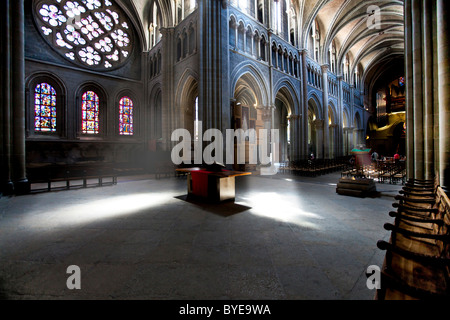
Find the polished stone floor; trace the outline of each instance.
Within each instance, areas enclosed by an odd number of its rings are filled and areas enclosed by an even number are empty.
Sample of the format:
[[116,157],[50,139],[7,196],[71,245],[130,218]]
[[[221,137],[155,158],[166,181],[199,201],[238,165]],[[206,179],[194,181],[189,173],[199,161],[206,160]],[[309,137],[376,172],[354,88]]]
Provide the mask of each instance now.
[[[0,297],[4,299],[199,299],[218,300],[223,299],[326,300],[372,300],[375,293],[367,288],[365,272],[370,265],[382,265],[384,253],[376,248],[376,241],[390,237],[382,225],[392,219],[388,216],[400,185],[377,184],[378,196],[366,198],[344,196],[336,194],[336,186],[340,175],[335,173],[317,177],[294,177],[279,175],[271,177],[249,176],[237,178],[237,202],[211,205],[185,201],[186,179],[173,177],[159,180],[149,177],[124,177],[114,186],[35,194],[25,196],[0,198]],[[66,283],[68,278],[67,267],[77,265],[81,272],[81,290],[68,290]]]

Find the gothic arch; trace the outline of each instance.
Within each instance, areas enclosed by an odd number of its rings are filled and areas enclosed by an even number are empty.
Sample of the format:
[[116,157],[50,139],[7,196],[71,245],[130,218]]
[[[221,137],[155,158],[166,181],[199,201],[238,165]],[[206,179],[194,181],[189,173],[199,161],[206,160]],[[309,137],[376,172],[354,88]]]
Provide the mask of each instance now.
[[343,122],[342,124],[344,128],[348,128],[351,127],[351,121],[350,114],[348,110],[348,106],[346,105],[344,105],[343,110]]
[[299,113],[300,108],[299,105],[299,98],[295,89],[295,87],[291,81],[291,80],[287,78],[283,78],[276,83],[274,87],[274,97],[275,97],[280,93],[282,93],[286,100],[287,104],[288,106],[289,104],[289,112],[290,114],[294,114]]
[[251,62],[246,61],[236,66],[231,74],[230,81],[231,94],[234,95],[238,81],[246,74],[249,82],[254,90],[256,95],[257,103],[262,106],[268,106],[269,102],[269,96],[266,88],[268,87],[264,78],[255,65]]
[[361,116],[359,112],[357,111],[356,111],[353,118],[353,127],[356,129],[363,129],[363,126]]
[[[176,93],[176,108],[178,115],[174,117],[179,120],[175,127],[179,128],[183,128],[187,129],[191,133],[191,137],[194,137],[195,103],[197,98],[199,94],[198,77],[196,73],[192,69],[187,69],[183,74],[177,86]],[[201,118],[200,114],[199,116],[200,120]]]
[[149,130],[148,134],[151,139],[158,140],[163,138],[163,122],[166,115],[163,115],[162,100],[162,91],[161,84],[157,82],[152,88],[150,92],[150,96],[149,100],[150,104],[150,110],[147,110],[147,119],[148,119],[147,123],[150,124]]
[[329,100],[328,105],[328,113],[331,118],[332,124],[338,124],[338,114],[336,110],[336,108],[333,102],[334,101]]
[[314,112],[318,120],[323,118],[322,114],[322,105],[319,98],[315,92],[310,92],[308,95],[308,108],[309,106],[313,107]]
[[83,83],[79,86],[75,92],[75,100],[76,118],[76,132],[77,136],[82,135],[82,96],[85,92],[89,91],[93,91],[98,96],[99,100],[99,132],[95,137],[105,137],[108,133],[108,113],[112,110],[108,110],[109,98],[107,92],[102,85],[94,81],[89,81]]
[[128,88],[124,88],[117,93],[114,100],[114,108],[113,112],[114,116],[114,134],[118,134],[118,127],[120,128],[119,122],[120,118],[120,102],[122,98],[127,97],[131,99],[132,105],[132,113],[130,118],[132,118],[132,122],[133,127],[131,135],[134,136],[139,136],[139,131],[141,127],[139,122],[138,122],[140,118],[141,102],[138,95],[136,94],[134,90]]
[[26,93],[26,126],[28,134],[31,136],[35,134],[35,90],[37,85],[41,83],[47,83],[55,89],[56,93],[56,108],[57,114],[56,134],[60,136],[65,135],[67,127],[66,123],[67,105],[67,89],[63,80],[53,73],[45,72],[35,72],[26,79],[25,89]]

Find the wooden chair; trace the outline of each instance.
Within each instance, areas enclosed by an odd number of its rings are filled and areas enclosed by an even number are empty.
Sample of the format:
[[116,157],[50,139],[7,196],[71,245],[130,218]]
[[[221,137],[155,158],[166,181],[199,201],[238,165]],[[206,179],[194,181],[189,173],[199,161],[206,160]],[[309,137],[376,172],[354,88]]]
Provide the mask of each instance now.
[[[448,197],[442,189],[436,184],[434,192],[418,193],[403,190],[402,196],[398,198],[399,202],[393,205],[398,211],[389,213],[390,216],[395,218],[393,223],[384,224],[385,229],[391,231],[391,236],[389,242],[380,240],[377,244],[378,248],[386,251],[384,263],[381,275],[381,288],[377,292],[376,298],[382,300],[417,299],[450,299],[450,243],[450,202]],[[418,184],[423,186],[423,181]],[[416,182],[411,184],[417,186]],[[427,188],[430,184],[426,182]]]

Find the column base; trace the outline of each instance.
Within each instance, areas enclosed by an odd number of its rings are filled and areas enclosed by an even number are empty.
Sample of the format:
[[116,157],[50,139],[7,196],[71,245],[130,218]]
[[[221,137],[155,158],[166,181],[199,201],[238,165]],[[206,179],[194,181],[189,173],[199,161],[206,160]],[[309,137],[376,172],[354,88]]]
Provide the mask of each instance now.
[[23,179],[25,180],[22,180],[14,182],[14,193],[17,195],[22,195],[29,194],[31,190],[31,186],[29,181],[27,179]]
[[10,181],[6,182],[4,182],[1,187],[0,191],[0,195],[7,196],[13,195],[14,193],[14,184]]
[[443,170],[443,174],[440,178],[440,185],[444,192],[449,196],[450,196],[450,168],[447,168]]

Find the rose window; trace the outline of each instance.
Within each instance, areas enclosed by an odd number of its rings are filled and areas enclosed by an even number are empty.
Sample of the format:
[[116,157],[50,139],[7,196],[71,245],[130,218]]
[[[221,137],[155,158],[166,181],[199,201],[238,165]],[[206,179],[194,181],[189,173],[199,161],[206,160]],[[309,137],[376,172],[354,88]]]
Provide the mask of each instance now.
[[39,29],[44,38],[52,45],[66,58],[73,62],[78,63],[86,67],[97,69],[108,69],[118,67],[124,63],[130,55],[132,48],[132,33],[130,29],[131,24],[119,6],[110,0],[79,0],[75,1],[59,0],[36,0],[35,5],[35,19]]

